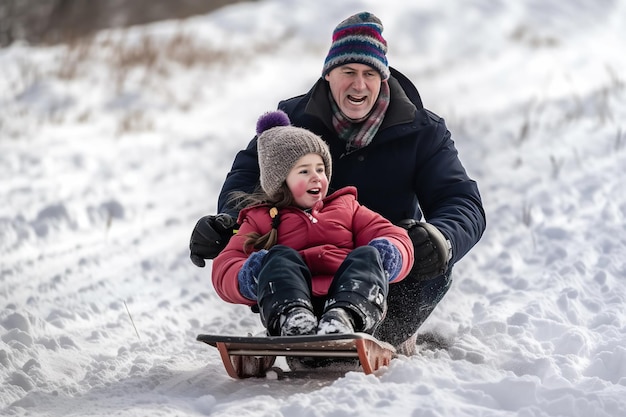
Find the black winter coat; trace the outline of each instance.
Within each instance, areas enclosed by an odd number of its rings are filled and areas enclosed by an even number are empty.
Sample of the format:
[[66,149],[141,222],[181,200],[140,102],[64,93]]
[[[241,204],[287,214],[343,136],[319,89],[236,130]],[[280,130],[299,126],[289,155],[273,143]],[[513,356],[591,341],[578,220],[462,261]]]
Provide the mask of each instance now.
[[[478,242],[485,228],[485,216],[477,184],[468,177],[443,119],[424,108],[415,86],[403,75],[392,68],[389,81],[391,100],[381,127],[369,145],[346,155],[346,143],[339,139],[332,125],[328,83],[322,77],[308,93],[280,102],[278,108],[286,112],[294,126],[306,128],[322,137],[329,145],[333,160],[333,169],[329,193],[345,186],[357,186],[359,202],[395,223],[406,218],[424,219],[438,228],[451,241],[453,254],[451,265],[460,259]],[[230,214],[236,218],[239,211],[227,205],[229,194],[233,191],[253,192],[260,182],[255,136],[246,149],[238,153],[221,191],[218,202],[218,212]]]

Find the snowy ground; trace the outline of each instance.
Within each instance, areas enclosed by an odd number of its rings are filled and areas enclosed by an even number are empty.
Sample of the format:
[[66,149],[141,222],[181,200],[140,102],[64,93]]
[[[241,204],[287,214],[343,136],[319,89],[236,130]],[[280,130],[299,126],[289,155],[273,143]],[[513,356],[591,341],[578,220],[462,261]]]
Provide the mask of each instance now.
[[[290,0],[266,0],[233,6],[203,17],[103,33],[89,44],[43,48],[15,45],[0,52],[0,415],[15,416],[332,416],[626,416],[626,184],[625,3],[613,0],[556,2],[483,0],[409,3],[401,1],[297,2]],[[423,348],[415,357],[398,359],[376,376],[352,372],[338,378],[235,381],[226,376],[216,351],[195,341],[197,333],[243,334],[261,327],[248,309],[221,303],[211,287],[209,268],[197,269],[188,259],[188,237],[198,217],[214,212],[217,193],[234,155],[252,136],[256,118],[283,98],[302,93],[318,78],[333,27],[349,14],[369,9],[384,20],[391,64],[414,79],[428,108],[446,117],[469,173],[479,182],[488,216],[488,229],[482,241],[457,265],[454,286],[421,331],[444,340],[445,349]]]

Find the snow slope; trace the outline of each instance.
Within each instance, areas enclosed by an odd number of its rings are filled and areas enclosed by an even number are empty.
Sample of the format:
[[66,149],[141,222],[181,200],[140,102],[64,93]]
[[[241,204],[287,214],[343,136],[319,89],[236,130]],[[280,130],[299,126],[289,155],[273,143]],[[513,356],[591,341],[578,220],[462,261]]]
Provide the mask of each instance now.
[[[626,4],[615,0],[555,2],[482,0],[408,3],[400,1],[298,2],[291,0],[268,0],[238,4],[201,17],[101,33],[89,44],[43,48],[17,44],[0,52],[0,415],[15,416],[363,416],[626,416],[626,139],[625,44]],[[446,118],[468,171],[479,183],[488,217],[488,229],[482,241],[457,265],[453,287],[419,333],[439,344],[425,343],[415,357],[398,359],[376,376],[357,373],[308,379],[235,381],[226,376],[216,351],[195,341],[197,333],[243,334],[260,330],[259,320],[244,307],[224,304],[212,291],[209,268],[197,269],[188,259],[188,238],[197,218],[214,211],[218,191],[235,153],[252,138],[256,118],[283,98],[303,93],[318,78],[334,25],[347,16],[364,9],[376,13],[384,22],[391,64],[414,80],[427,107]]]

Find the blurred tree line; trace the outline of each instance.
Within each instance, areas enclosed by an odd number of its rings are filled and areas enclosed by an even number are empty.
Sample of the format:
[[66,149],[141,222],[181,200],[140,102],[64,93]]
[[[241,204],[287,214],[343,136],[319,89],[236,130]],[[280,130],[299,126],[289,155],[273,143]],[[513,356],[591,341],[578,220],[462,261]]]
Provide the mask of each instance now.
[[209,12],[220,7],[246,0],[0,0],[0,47],[8,46],[15,41],[22,40],[32,44],[67,42],[91,34],[96,31],[107,28],[124,27],[168,19],[178,19]]

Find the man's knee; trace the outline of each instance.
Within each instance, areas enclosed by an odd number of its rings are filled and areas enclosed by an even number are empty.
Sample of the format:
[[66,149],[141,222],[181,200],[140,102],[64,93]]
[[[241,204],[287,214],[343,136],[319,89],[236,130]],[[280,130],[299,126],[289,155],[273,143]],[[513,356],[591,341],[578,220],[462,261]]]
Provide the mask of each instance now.
[[390,285],[388,300],[388,309],[387,314],[376,334],[377,337],[394,345],[398,345],[413,336],[430,315],[448,291],[452,281],[450,271],[438,277],[425,281],[408,277],[398,283]]

